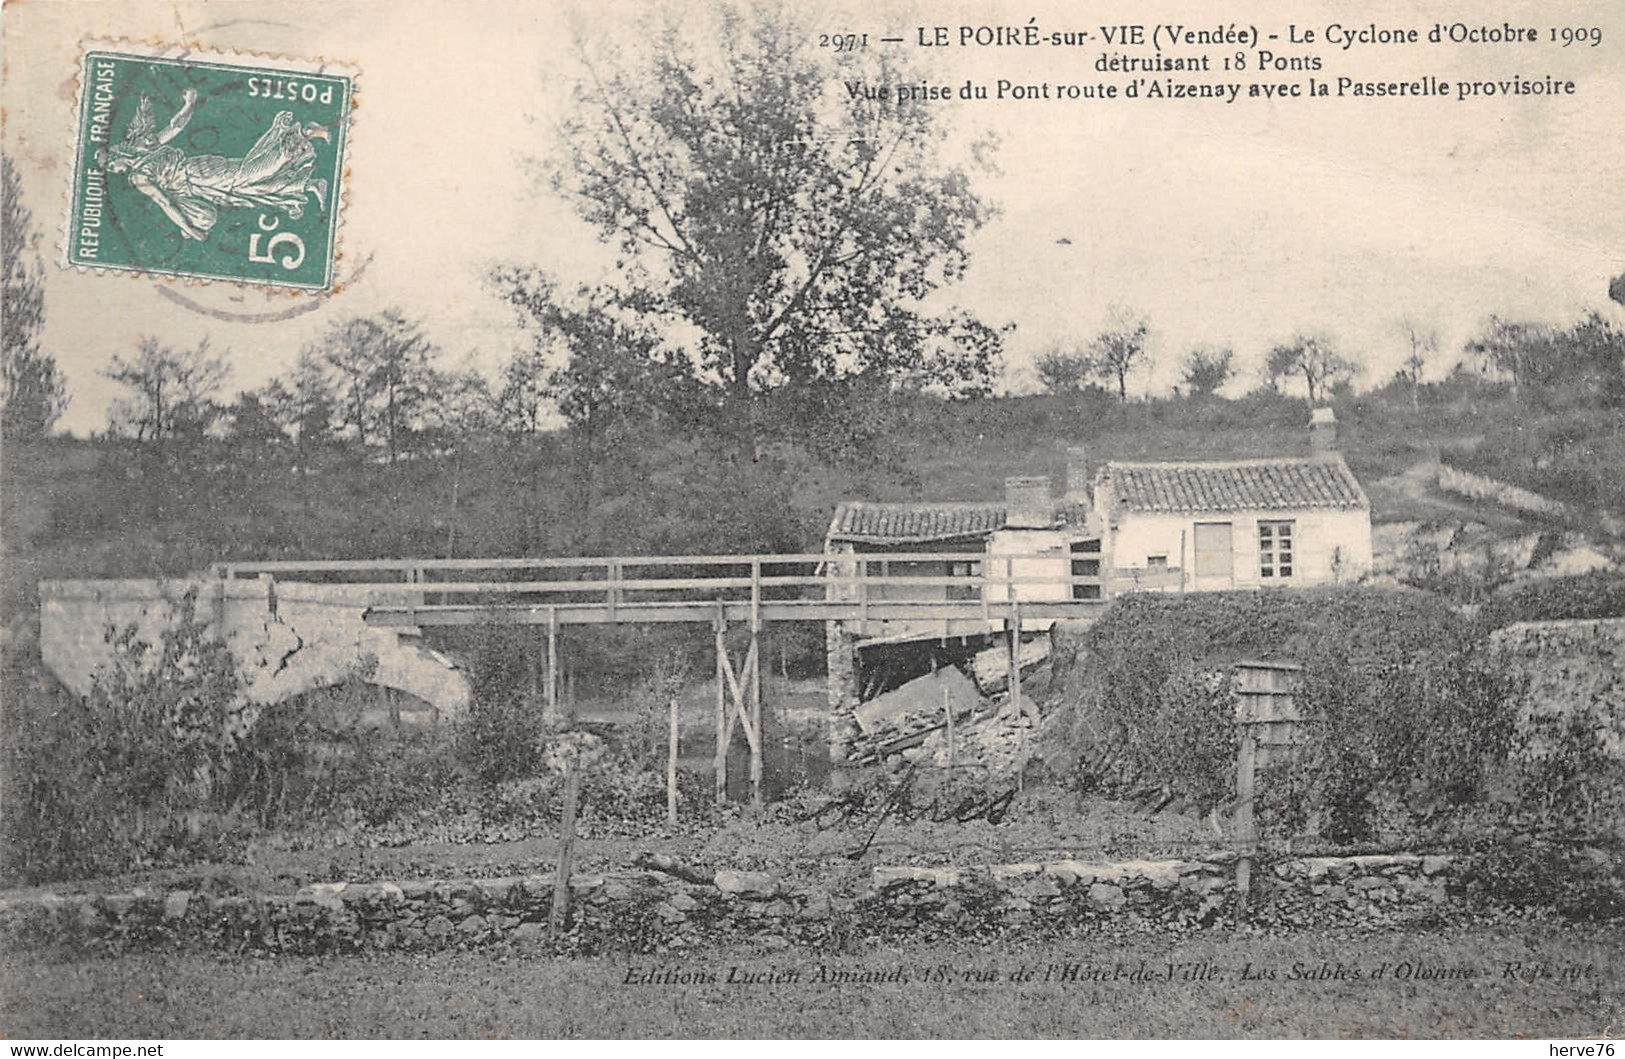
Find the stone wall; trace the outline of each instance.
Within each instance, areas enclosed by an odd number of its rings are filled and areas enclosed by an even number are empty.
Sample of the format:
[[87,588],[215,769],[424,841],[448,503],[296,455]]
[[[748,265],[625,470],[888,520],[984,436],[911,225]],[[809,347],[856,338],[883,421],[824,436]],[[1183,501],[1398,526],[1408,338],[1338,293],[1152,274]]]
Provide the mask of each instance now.
[[1537,736],[1530,743],[1531,752],[1538,755],[1541,749],[1540,729],[1571,717],[1593,718],[1604,749],[1616,757],[1625,757],[1625,618],[1566,620],[1520,623],[1493,632],[1492,646],[1527,678],[1530,683],[1520,724]]
[[1511,509],[1540,514],[1561,515],[1567,512],[1567,505],[1515,485],[1457,469],[1441,462],[1438,483],[1442,490],[1473,499],[1488,500]]
[[[1106,862],[1064,861],[980,867],[876,867],[863,890],[846,896],[791,888],[769,873],[721,871],[706,885],[649,872],[580,876],[572,880],[573,910],[568,932],[555,944],[545,936],[554,880],[547,874],[493,879],[320,884],[284,895],[221,895],[187,891],[60,895],[38,891],[0,896],[0,944],[13,949],[66,948],[97,953],[156,948],[303,954],[390,949],[429,950],[500,945],[578,952],[660,952],[745,941],[777,947],[892,938],[971,937],[1026,932],[1041,936],[1120,925],[1179,930],[1228,925],[1234,896],[1233,854],[1221,853],[1192,860]],[[1252,906],[1275,921],[1385,926],[1434,921],[1455,898],[1446,885],[1455,873],[1451,858],[1398,855],[1283,860],[1255,874]]]
[[363,618],[366,608],[381,601],[407,602],[410,590],[359,584],[327,584],[198,578],[169,581],[139,580],[45,581],[40,583],[40,648],[45,665],[74,693],[88,693],[96,671],[113,660],[109,630],[135,625],[140,639],[154,644],[164,628],[176,619],[178,602],[189,592],[196,593],[196,616],[223,638],[239,664],[247,701],[265,705],[338,682],[370,664],[369,683],[405,693],[422,702],[437,720],[453,719],[465,709],[470,689],[466,678],[451,660],[423,646],[413,633],[367,626]]

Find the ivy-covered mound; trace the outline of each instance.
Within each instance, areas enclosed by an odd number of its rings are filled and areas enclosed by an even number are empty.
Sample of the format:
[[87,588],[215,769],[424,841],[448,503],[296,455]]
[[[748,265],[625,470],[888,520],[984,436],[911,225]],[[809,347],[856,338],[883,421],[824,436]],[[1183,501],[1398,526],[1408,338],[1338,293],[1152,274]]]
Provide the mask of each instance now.
[[1303,667],[1295,701],[1302,716],[1302,742],[1290,760],[1272,764],[1258,782],[1260,824],[1279,835],[1314,834],[1339,844],[1416,833],[1445,810],[1469,805],[1484,795],[1514,736],[1519,682],[1492,654],[1480,629],[1432,596],[1413,591],[1338,588],[1313,590],[1127,596],[1083,635],[1062,696],[1072,710],[1069,738],[1089,782],[1157,789],[1205,808],[1223,805],[1233,797],[1238,744],[1230,670],[1238,660],[1288,661]]

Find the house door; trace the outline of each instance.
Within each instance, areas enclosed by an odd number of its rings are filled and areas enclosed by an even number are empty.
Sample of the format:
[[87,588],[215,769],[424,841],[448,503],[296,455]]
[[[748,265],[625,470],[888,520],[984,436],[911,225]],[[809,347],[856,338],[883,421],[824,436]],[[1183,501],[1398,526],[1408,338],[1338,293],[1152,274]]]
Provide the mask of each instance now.
[[1194,524],[1194,582],[1197,589],[1219,589],[1233,587],[1232,523],[1199,522]]

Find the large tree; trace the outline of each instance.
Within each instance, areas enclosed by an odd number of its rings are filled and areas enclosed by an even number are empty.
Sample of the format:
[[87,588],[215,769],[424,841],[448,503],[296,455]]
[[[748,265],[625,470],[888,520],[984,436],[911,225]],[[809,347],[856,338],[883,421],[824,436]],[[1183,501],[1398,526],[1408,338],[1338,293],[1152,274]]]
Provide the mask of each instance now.
[[1267,356],[1266,373],[1271,380],[1285,376],[1298,375],[1305,381],[1306,400],[1311,407],[1323,401],[1336,386],[1353,378],[1357,366],[1339,354],[1330,340],[1320,335],[1297,334],[1287,341],[1272,347]]
[[693,375],[719,391],[745,441],[755,439],[754,398],[775,389],[869,373],[966,392],[989,387],[1002,334],[960,310],[932,311],[923,304],[936,290],[961,278],[967,264],[966,240],[990,217],[990,208],[972,189],[966,166],[945,160],[939,107],[871,98],[860,86],[907,83],[899,71],[880,66],[842,71],[813,53],[814,35],[780,10],[742,12],[725,5],[707,26],[667,26],[638,68],[608,70],[582,46],[585,69],[554,172],[555,186],[624,254],[622,301],[661,323],[684,322],[697,333]]
[[1395,375],[1405,382],[1410,390],[1414,412],[1420,410],[1420,391],[1423,375],[1429,361],[1439,350],[1439,338],[1436,330],[1410,319],[1401,320],[1399,328],[1408,342],[1409,354]]
[[129,389],[129,396],[114,401],[109,410],[110,429],[143,441],[164,443],[179,439],[199,439],[224,411],[217,400],[229,371],[225,355],[212,354],[207,337],[191,349],[175,349],[149,337],[140,339],[135,357],[115,356],[103,375]]
[[1095,374],[1095,365],[1089,356],[1057,342],[1035,358],[1034,366],[1040,382],[1047,392],[1058,395],[1075,394],[1083,390],[1088,379]]
[[312,508],[309,480],[310,473],[333,443],[337,417],[336,398],[333,380],[326,364],[313,347],[303,349],[290,375],[271,382],[264,390],[263,399],[284,437],[292,438],[291,453],[298,478],[301,504],[308,518]]
[[642,315],[611,290],[582,288],[567,296],[548,276],[529,268],[503,268],[494,273],[493,282],[518,313],[531,339],[531,347],[518,353],[505,368],[498,403],[499,420],[510,436],[533,436],[552,409],[571,427],[578,505],[584,510],[593,504],[596,462],[627,426],[678,406],[680,368],[673,357],[661,355],[658,338],[643,325]]
[[1530,388],[1571,399],[1599,399],[1609,407],[1625,403],[1625,333],[1593,310],[1586,317],[1565,329],[1541,322],[1513,321],[1491,316],[1480,333],[1465,343],[1464,351],[1478,359],[1486,372],[1506,375],[1511,381],[1515,399],[1522,401]]
[[1191,396],[1212,396],[1234,375],[1233,360],[1233,350],[1227,346],[1204,346],[1193,347],[1186,355],[1181,367],[1182,378]]
[[324,359],[338,377],[340,415],[344,425],[351,429],[363,450],[373,440],[382,442],[387,460],[392,466],[403,452],[410,448],[425,426],[436,377],[433,364],[440,353],[417,323],[394,308],[375,315],[347,319],[332,325],[323,343]]
[[1127,402],[1126,387],[1128,375],[1146,359],[1149,323],[1146,317],[1124,306],[1111,306],[1108,324],[1091,342],[1089,347],[1096,374],[1108,383],[1115,383],[1121,401]]
[[47,433],[67,406],[66,386],[53,357],[39,348],[39,335],[44,323],[43,266],[37,253],[31,213],[22,203],[20,179],[9,157],[0,151],[0,266],[3,270],[3,302],[0,306],[0,428],[8,441],[38,438]]

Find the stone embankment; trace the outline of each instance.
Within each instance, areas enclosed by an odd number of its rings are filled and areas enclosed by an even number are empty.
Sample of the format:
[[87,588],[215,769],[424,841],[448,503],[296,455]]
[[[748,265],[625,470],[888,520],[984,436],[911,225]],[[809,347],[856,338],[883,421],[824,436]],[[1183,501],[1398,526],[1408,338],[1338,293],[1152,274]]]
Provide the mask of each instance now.
[[[849,896],[789,888],[773,873],[717,871],[711,884],[688,882],[655,872],[578,876],[571,882],[572,904],[567,931],[556,942],[547,936],[554,881],[550,874],[490,879],[316,884],[293,894],[213,894],[186,890],[66,895],[37,891],[0,896],[0,944],[11,949],[62,949],[104,953],[153,948],[300,954],[506,946],[543,951],[660,952],[742,942],[774,947],[896,937],[973,936],[1027,932],[1042,935],[1136,924],[1163,929],[1197,929],[1229,923],[1234,899],[1233,854],[1223,852],[1192,860],[1093,862],[1073,860],[980,867],[876,867],[864,889]],[[1449,857],[1397,854],[1338,858],[1288,859],[1255,873],[1251,906],[1278,922],[1385,926],[1436,920],[1452,901],[1453,861]]]

